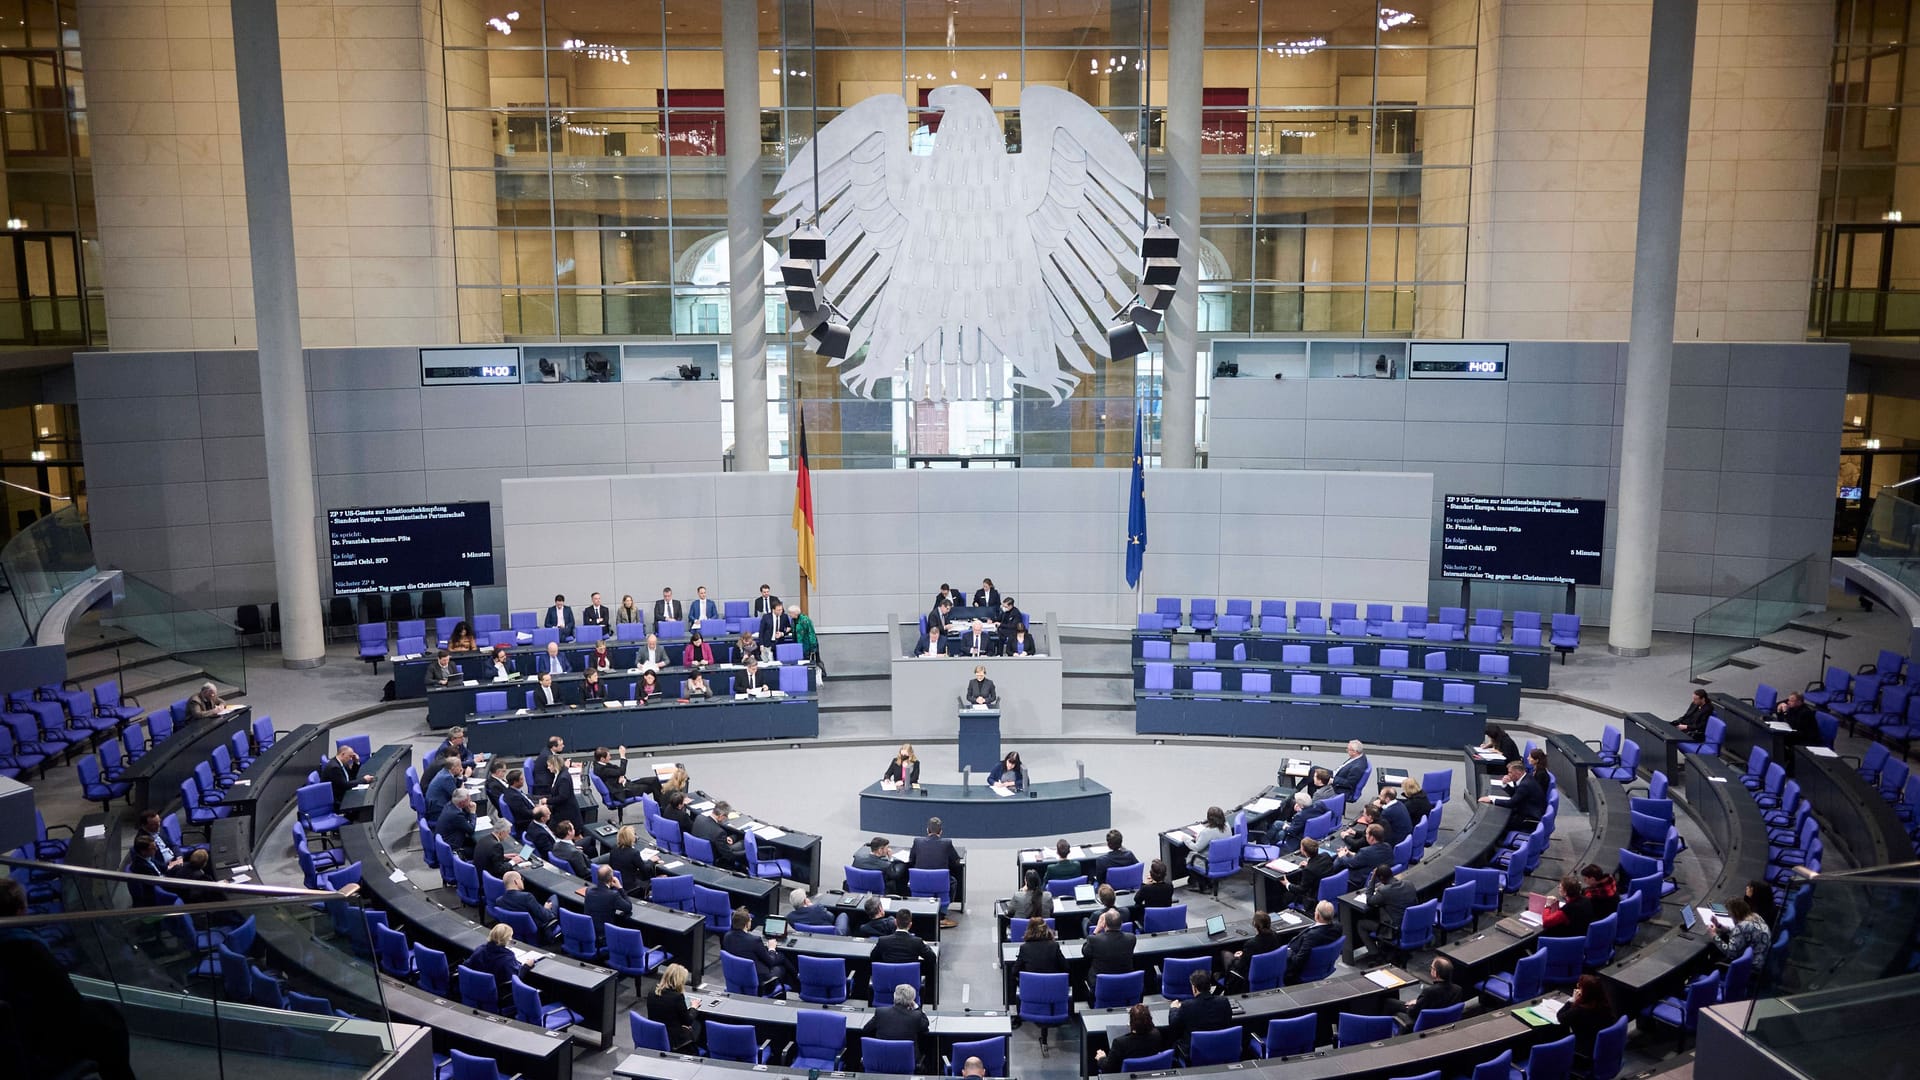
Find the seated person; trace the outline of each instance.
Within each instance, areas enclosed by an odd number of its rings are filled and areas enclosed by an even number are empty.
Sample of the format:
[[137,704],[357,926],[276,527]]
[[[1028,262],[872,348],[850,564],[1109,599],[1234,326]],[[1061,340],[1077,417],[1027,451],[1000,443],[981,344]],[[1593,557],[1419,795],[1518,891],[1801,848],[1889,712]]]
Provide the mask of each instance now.
[[905,963],[918,961],[931,964],[937,962],[937,957],[929,945],[912,933],[912,914],[909,908],[901,906],[893,913],[893,929],[889,934],[881,935],[874,945],[871,956],[874,963]]
[[1591,902],[1587,900],[1579,877],[1571,873],[1562,877],[1553,900],[1547,904],[1542,914],[1542,937],[1584,937],[1594,918]]
[[909,787],[918,786],[920,779],[920,764],[911,743],[902,743],[894,758],[883,773],[882,782],[896,787],[905,786]]
[[691,835],[707,840],[713,848],[715,865],[730,869],[744,869],[744,840],[737,839],[731,827],[725,824],[731,817],[731,805],[724,801],[716,801],[708,813],[698,816],[693,821]]
[[552,823],[552,810],[543,797],[533,808],[530,820],[524,829],[523,840],[532,846],[537,857],[547,859],[557,840]]
[[917,993],[911,984],[901,983],[894,988],[891,1005],[874,1011],[867,1033],[869,1037],[882,1040],[911,1042],[915,1045],[916,1068],[924,1064],[924,1048],[931,1043],[931,1026],[929,1018],[917,1005]]
[[[165,871],[168,878],[177,880],[211,882],[216,880],[211,867],[210,851],[206,848],[193,848],[185,858]],[[196,899],[214,899],[204,894]]]
[[638,704],[645,705],[663,697],[663,692],[659,682],[658,675],[652,670],[644,671],[634,688],[635,700]]
[[1674,722],[1676,727],[1683,731],[1695,733],[1703,733],[1708,719],[1714,715],[1714,708],[1705,690],[1697,688],[1692,691],[1688,708],[1683,715]]
[[1389,787],[1382,790],[1377,799],[1379,821],[1386,828],[1388,844],[1397,844],[1411,835],[1413,827],[1412,817],[1407,806],[1400,803],[1398,788]]
[[1776,704],[1771,720],[1787,723],[1792,730],[1784,741],[1788,746],[1819,745],[1821,741],[1815,710],[1807,704],[1801,692],[1793,691]]
[[526,974],[529,969],[520,963],[511,948],[514,938],[512,927],[503,921],[494,925],[488,933],[487,941],[472,952],[462,966],[490,974],[494,977],[499,995],[500,1008],[510,1007],[512,1000],[512,979]]
[[996,610],[1001,606],[1001,594],[990,578],[983,578],[982,586],[974,592],[971,603],[972,607]]
[[1211,971],[1204,969],[1191,972],[1190,984],[1194,996],[1186,1000],[1176,1000],[1170,1004],[1169,1034],[1177,1046],[1185,1047],[1189,1045],[1193,1033],[1234,1027],[1232,1004],[1228,996],[1216,992]]
[[1429,969],[1429,980],[1414,1000],[1398,1004],[1394,1014],[1397,1023],[1402,1031],[1410,1030],[1424,1010],[1446,1008],[1464,1001],[1468,990],[1452,981],[1453,963],[1445,957],[1434,956]]
[[592,884],[586,891],[582,899],[583,910],[594,922],[597,940],[604,943],[604,926],[611,918],[631,916],[632,903],[623,891],[612,867],[604,864],[593,868],[591,878]]
[[510,824],[503,815],[491,818],[491,828],[476,837],[472,861],[477,871],[501,878],[519,862],[518,846],[512,842]]
[[1332,901],[1318,901],[1313,908],[1314,924],[1293,938],[1288,945],[1288,958],[1285,975],[1285,983],[1290,986],[1299,982],[1308,959],[1313,949],[1337,940],[1343,935],[1337,923],[1335,909]]
[[1364,887],[1374,868],[1381,866],[1390,866],[1393,858],[1393,847],[1386,843],[1384,827],[1377,823],[1367,826],[1365,845],[1351,850],[1334,861],[1334,871],[1347,871],[1349,891],[1356,891]]
[[996,707],[999,701],[996,688],[992,680],[988,678],[984,665],[976,665],[973,674],[962,695],[963,700],[968,706]]
[[478,644],[474,630],[469,622],[462,620],[455,625],[447,641],[447,649],[454,652],[477,651]]
[[613,671],[614,661],[609,648],[607,640],[603,638],[595,644],[594,650],[588,658],[586,667],[589,671],[604,672]]
[[751,915],[745,907],[734,909],[731,916],[731,929],[723,938],[722,951],[754,962],[757,976],[762,986],[780,981],[789,974],[786,957],[776,951],[771,940],[751,931],[752,921]]
[[1064,880],[1082,876],[1081,864],[1078,860],[1071,857],[1073,846],[1067,839],[1061,838],[1055,844],[1056,859],[1048,864],[1045,876],[1047,881]]
[[126,868],[127,873],[155,879],[155,883],[137,882],[129,883],[129,891],[134,907],[159,906],[173,902],[162,898],[156,888],[158,880],[166,877],[166,869],[161,863],[158,848],[151,836],[139,835],[135,840]]
[[493,901],[493,905],[503,910],[525,913],[533,918],[543,940],[552,940],[558,937],[557,897],[550,897],[544,905],[525,890],[524,877],[516,870],[510,870],[501,876],[504,887],[503,893]]
[[1321,850],[1320,842],[1308,837],[1300,840],[1298,856],[1299,869],[1283,876],[1288,885],[1290,904],[1304,909],[1310,909],[1317,900],[1321,881],[1334,870],[1334,859],[1332,855]]
[[605,683],[601,679],[599,669],[590,667],[586,672],[581,684],[580,696],[583,703],[604,702],[607,697],[607,691]]
[[1497,751],[1507,761],[1522,759],[1519,748],[1510,735],[1500,725],[1488,724],[1485,730],[1483,742],[1478,747],[1483,750]]
[[1149,865],[1143,885],[1135,894],[1135,919],[1146,907],[1167,907],[1173,905],[1174,891],[1169,881],[1168,869],[1163,860],[1156,858]]
[[1402,966],[1407,962],[1407,955],[1398,945],[1401,926],[1407,908],[1419,902],[1418,891],[1412,883],[1395,876],[1390,866],[1383,865],[1373,868],[1365,895],[1366,914],[1358,923],[1359,933],[1375,959]]
[[200,719],[220,715],[229,707],[219,695],[217,687],[212,681],[203,683],[200,689],[188,700],[187,711],[189,720]]
[[1248,973],[1253,957],[1284,948],[1284,942],[1273,929],[1271,917],[1267,911],[1255,910],[1252,919],[1252,926],[1255,932],[1253,939],[1239,949],[1223,953],[1220,964],[1228,974],[1222,984],[1224,988],[1244,991],[1248,985]]
[[882,938],[893,933],[896,928],[895,919],[890,915],[886,914],[883,902],[879,896],[869,895],[862,906],[864,921],[854,929],[851,936],[867,938]]
[[435,825],[435,833],[442,840],[461,858],[470,860],[473,855],[477,817],[471,794],[464,787],[454,793],[452,801],[443,809]]
[[683,682],[681,694],[687,700],[695,700],[710,699],[713,695],[713,691],[704,673],[695,669]]
[[690,668],[697,668],[710,666],[715,662],[711,646],[704,641],[700,631],[696,629],[691,632],[689,640],[682,652],[682,664]]
[[1205,870],[1207,863],[1207,853],[1213,841],[1231,836],[1223,811],[1218,805],[1207,808],[1204,822],[1192,829],[1194,840],[1189,846],[1188,866],[1192,869]]
[[1043,919],[1033,919],[1027,923],[1023,940],[1020,946],[1015,966],[1016,972],[1055,973],[1066,973],[1068,969],[1067,961],[1054,933]]
[[426,682],[429,687],[443,687],[458,681],[463,681],[464,676],[460,669],[452,662],[450,649],[441,649],[436,653],[434,661],[426,670]]
[[619,748],[617,758],[608,748],[601,746],[593,751],[593,773],[606,787],[610,796],[617,801],[638,797],[641,793],[639,785],[629,783],[627,779],[629,767],[624,745]]
[[544,857],[550,861],[565,866],[578,877],[585,879],[590,878],[589,861],[585,853],[579,845],[576,827],[572,821],[563,819],[552,825],[553,842]]
[[1574,1036],[1576,1060],[1590,1061],[1593,1055],[1594,1043],[1598,1033],[1615,1022],[1619,1016],[1610,999],[1604,982],[1600,976],[1593,974],[1582,974],[1571,999],[1561,1010],[1558,1016],[1559,1025]]
[[805,886],[798,886],[791,891],[789,901],[789,911],[787,916],[789,924],[808,926],[835,926],[836,917],[833,911],[816,903],[811,899]]
[[622,825],[617,833],[615,846],[604,858],[605,864],[615,870],[629,895],[644,899],[650,893],[650,880],[662,872],[657,855],[651,857],[637,845],[637,834],[633,825]]
[[758,660],[761,656],[761,647],[755,635],[750,631],[743,631],[734,646],[740,663],[744,663],[749,659]]
[[685,992],[689,974],[685,967],[677,963],[669,963],[659,969],[657,986],[647,995],[647,1018],[666,1027],[669,1042],[676,1052],[689,1053],[696,1049],[700,1040],[700,1025],[693,1011],[699,1008],[698,1000],[689,999]]
[[1107,833],[1105,839],[1107,850],[1096,859],[1094,876],[1104,882],[1109,871],[1115,868],[1137,865],[1139,861],[1124,845],[1122,833],[1116,829],[1110,829]]
[[962,655],[975,656],[985,656],[997,654],[997,644],[992,635],[987,632],[985,623],[978,619],[974,619],[961,639],[958,650]]
[[1619,902],[1618,884],[1613,874],[1608,873],[1597,864],[1589,864],[1580,869],[1582,892],[1591,906],[1593,918],[1597,920],[1616,913]]
[[1043,919],[1051,916],[1055,907],[1053,895],[1043,887],[1040,872],[1036,870],[1027,870],[1024,877],[1024,888],[1014,893],[1009,902],[1008,913],[1013,918]]
[[1000,655],[1009,657],[1035,655],[1036,647],[1024,626],[1019,626],[1009,633],[1002,635],[1000,639]]
[[749,657],[745,662],[743,669],[736,678],[734,688],[736,695],[764,696],[776,688],[776,681],[770,672],[761,669],[757,660]]
[[1508,829],[1516,831],[1530,829],[1546,811],[1548,800],[1543,776],[1539,782],[1528,775],[1526,764],[1516,759],[1508,761],[1505,782],[1507,794],[1481,796],[1478,802],[1506,806],[1510,809]]
[[1128,1011],[1128,1032],[1112,1040],[1109,1048],[1095,1051],[1094,1059],[1098,1071],[1105,1073],[1118,1072],[1126,1061],[1150,1058],[1169,1049],[1166,1037],[1154,1026],[1152,1010],[1146,1004],[1133,1004]]
[[504,646],[496,647],[487,665],[487,676],[496,681],[508,680],[514,677],[516,672],[509,654],[508,649]]
[[990,785],[1017,792],[1025,789],[1027,778],[1019,753],[1015,751],[1008,751],[1000,763],[991,772],[989,778]]
[[1137,940],[1134,934],[1124,929],[1124,920],[1118,910],[1110,909],[1103,912],[1090,928],[1082,947],[1082,954],[1088,964],[1087,976],[1089,995],[1100,974],[1125,974],[1135,970],[1135,953]]

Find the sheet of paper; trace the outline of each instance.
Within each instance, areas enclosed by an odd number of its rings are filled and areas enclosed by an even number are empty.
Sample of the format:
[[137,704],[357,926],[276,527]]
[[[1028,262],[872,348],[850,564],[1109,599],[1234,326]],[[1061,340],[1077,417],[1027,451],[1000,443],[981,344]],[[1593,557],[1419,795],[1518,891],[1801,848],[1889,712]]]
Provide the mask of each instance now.
[[1557,999],[1542,999],[1532,1006],[1533,1011],[1545,1017],[1549,1020],[1557,1023],[1559,1015],[1565,1003]]
[[1769,730],[1777,732],[1789,732],[1793,729],[1790,724],[1780,721],[1767,721],[1766,726]]
[[997,795],[1001,797],[1012,797],[1015,793],[1013,789],[995,786],[989,786],[989,790],[993,791]]
[[1300,864],[1283,857],[1274,859],[1268,862],[1268,866],[1283,873],[1291,873],[1299,869]]
[[1802,748],[1810,755],[1826,758],[1835,758],[1839,756],[1836,751],[1831,748],[1822,746],[1809,746]]
[[622,706],[622,702],[618,700],[608,700],[603,702],[604,707],[609,708],[618,708]]
[[242,864],[231,867],[229,872],[234,873],[252,872],[254,868],[251,864]]
[[249,883],[252,879],[249,875],[243,874],[233,874],[229,880],[231,884],[242,884]]
[[1728,783],[1728,778],[1718,775],[1707,777],[1711,782],[1720,783]]
[[1280,808],[1281,804],[1278,800],[1264,797],[1255,800],[1243,807],[1248,814],[1255,815],[1269,813]]
[[1390,989],[1405,985],[1409,980],[1402,979],[1386,969],[1379,969],[1366,973],[1366,978],[1375,984],[1384,988]]
[[408,877],[404,871],[396,869],[389,876],[390,881],[397,883],[407,883]]
[[784,837],[786,833],[781,828],[761,823],[754,831],[760,839],[773,840]]
[[683,861],[678,860],[662,863],[663,869],[676,869],[685,865]]
[[710,811],[715,804],[710,800],[703,800],[690,805],[692,809],[697,812],[704,813]]
[[89,839],[95,839],[104,837],[106,830],[105,825],[92,825],[86,827],[83,831],[83,837]]

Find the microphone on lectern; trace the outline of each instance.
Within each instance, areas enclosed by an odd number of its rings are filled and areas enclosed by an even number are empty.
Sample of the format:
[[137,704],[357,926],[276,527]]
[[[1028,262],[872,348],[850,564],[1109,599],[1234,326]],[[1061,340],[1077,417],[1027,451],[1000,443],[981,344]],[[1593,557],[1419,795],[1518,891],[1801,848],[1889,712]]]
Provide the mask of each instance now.
[[971,766],[970,765],[964,765],[962,770],[963,776],[963,790],[970,791],[970,780]]

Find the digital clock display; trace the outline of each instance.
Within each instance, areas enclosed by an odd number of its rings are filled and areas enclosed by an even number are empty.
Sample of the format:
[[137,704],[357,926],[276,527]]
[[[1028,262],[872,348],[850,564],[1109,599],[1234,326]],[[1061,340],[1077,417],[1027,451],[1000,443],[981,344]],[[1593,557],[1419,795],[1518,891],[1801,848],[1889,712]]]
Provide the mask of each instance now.
[[517,384],[520,380],[521,364],[520,349],[508,346],[426,348],[420,350],[422,386],[493,384]]
[[1430,343],[1412,343],[1410,350],[1408,374],[1411,379],[1458,379],[1505,380],[1507,373],[1507,350],[1504,344]]

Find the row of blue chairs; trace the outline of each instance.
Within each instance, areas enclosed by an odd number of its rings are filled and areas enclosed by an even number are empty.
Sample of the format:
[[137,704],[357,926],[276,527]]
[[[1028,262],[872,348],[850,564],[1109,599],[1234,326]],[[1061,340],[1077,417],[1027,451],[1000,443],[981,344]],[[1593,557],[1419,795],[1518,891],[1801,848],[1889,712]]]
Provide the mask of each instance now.
[[[1171,662],[1151,661],[1144,666],[1144,696],[1150,698],[1171,698],[1174,688],[1174,668]],[[1292,673],[1284,693],[1293,696],[1321,696],[1327,681],[1335,677],[1316,674]],[[1339,676],[1337,696],[1343,698],[1375,698],[1372,678],[1363,676]],[[1222,692],[1221,672],[1209,669],[1198,669],[1191,673],[1193,694],[1205,701],[1208,692]],[[1419,681],[1396,679],[1389,683],[1390,700],[1418,702],[1424,699],[1424,685]],[[1248,671],[1241,674],[1241,693],[1260,695],[1273,693],[1271,672]],[[1448,682],[1442,685],[1442,703],[1472,705],[1476,697],[1473,684]],[[1487,656],[1483,660],[1506,661],[1504,656]]]
[[[1500,653],[1474,653],[1476,671],[1482,674],[1507,675],[1511,670],[1511,657]],[[1375,666],[1387,668],[1411,669],[1410,649],[1382,647]],[[1216,661],[1220,659],[1216,641],[1194,641],[1187,644],[1186,660],[1191,663]],[[1165,639],[1146,639],[1141,642],[1142,658],[1146,660],[1172,660],[1172,642]],[[1303,644],[1283,644],[1280,665],[1313,663],[1311,646]],[[1354,646],[1332,646],[1327,649],[1326,666],[1347,666],[1356,664]],[[1423,657],[1421,670],[1441,672],[1450,670],[1447,652],[1433,651]],[[1229,654],[1234,662],[1246,662],[1248,655],[1245,642],[1235,642]]]
[[[121,737],[123,729],[146,714],[136,700],[122,695],[118,680],[107,680],[88,692],[72,684],[53,684],[7,692],[4,712],[0,712],[0,776],[18,780],[38,765],[41,777],[56,759],[72,761],[83,751]],[[183,723],[185,702],[171,718]]]
[[[1293,602],[1291,632],[1325,634],[1331,625],[1335,633],[1352,636],[1432,638],[1498,643],[1508,614],[1499,608],[1477,608],[1469,625],[1465,607],[1440,607],[1430,615],[1427,604],[1402,604],[1397,619],[1392,605],[1381,603],[1360,604],[1303,600]],[[1198,633],[1242,633],[1257,629],[1268,634],[1289,632],[1287,600],[1260,600],[1257,615],[1250,599],[1228,599],[1222,612],[1214,598],[1192,598],[1185,613],[1179,597],[1158,597],[1153,611],[1139,614],[1136,624],[1138,630],[1168,632],[1186,628]],[[1547,643],[1570,649],[1577,646],[1581,620],[1577,614],[1556,613],[1544,628],[1539,611],[1514,611],[1511,618],[1514,632],[1532,631],[1531,645],[1541,645],[1541,634],[1550,632]]]

